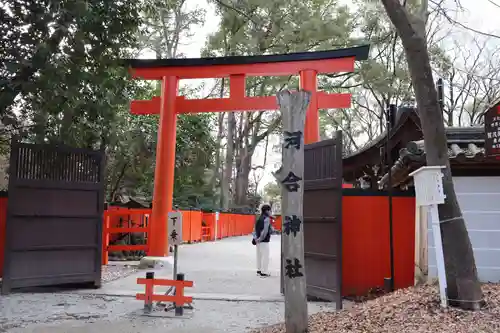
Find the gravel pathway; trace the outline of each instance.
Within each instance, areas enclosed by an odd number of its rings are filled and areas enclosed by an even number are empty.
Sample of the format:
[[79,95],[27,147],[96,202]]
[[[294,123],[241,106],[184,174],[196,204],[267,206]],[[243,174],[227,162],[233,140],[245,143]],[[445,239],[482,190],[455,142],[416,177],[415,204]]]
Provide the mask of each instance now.
[[[66,291],[59,293],[16,293],[0,298],[0,332],[21,333],[151,333],[210,333],[214,332],[243,333],[250,330],[280,323],[284,317],[284,302],[275,302],[276,298],[265,302],[247,301],[195,300],[194,305],[195,310],[191,318],[158,318],[146,317],[142,315],[143,302],[138,301],[132,296],[144,287],[136,284],[135,275],[143,275],[144,271],[137,274],[134,262],[113,262],[103,270],[103,285],[100,290],[129,291],[129,297],[121,297],[85,294]],[[255,273],[255,249],[250,243],[247,237],[236,237],[215,242],[181,246],[179,255],[180,261],[179,268],[190,279],[195,281],[196,285],[193,292],[201,295],[222,294],[235,297],[240,295],[267,296],[279,295],[279,263],[280,245],[278,240],[271,243],[271,277],[266,279],[258,278]],[[322,311],[333,311],[332,304],[310,303],[308,313],[313,314]]]
[[[188,318],[157,318],[142,316],[142,303],[128,297],[113,297],[67,294],[15,294],[0,298],[0,307],[2,314],[0,318],[0,332],[19,333],[136,333],[213,333],[217,332],[240,333],[246,332],[251,329],[279,323],[284,317],[284,304],[280,302],[241,302],[207,301],[198,300],[194,302],[194,312]],[[332,309],[330,304],[314,303],[309,306],[310,313],[315,313]]]
[[137,266],[133,265],[123,264],[117,264],[109,263],[111,264],[102,266],[102,282],[104,283],[114,281],[125,277],[130,275],[134,273],[138,270]]

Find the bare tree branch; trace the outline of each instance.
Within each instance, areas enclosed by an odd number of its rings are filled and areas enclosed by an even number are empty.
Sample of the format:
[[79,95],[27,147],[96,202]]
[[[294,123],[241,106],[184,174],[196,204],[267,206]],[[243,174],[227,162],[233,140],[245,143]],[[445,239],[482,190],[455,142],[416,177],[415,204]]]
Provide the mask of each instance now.
[[[458,26],[462,28],[480,35],[489,37],[497,39],[500,39],[500,36],[498,35],[482,31],[479,30],[468,26],[454,19],[449,15],[447,10],[442,6],[442,1],[438,2],[433,0],[430,1],[435,5],[435,9],[448,20],[448,22]],[[456,1],[457,5],[460,7],[460,3]],[[429,0],[424,0],[427,1]]]

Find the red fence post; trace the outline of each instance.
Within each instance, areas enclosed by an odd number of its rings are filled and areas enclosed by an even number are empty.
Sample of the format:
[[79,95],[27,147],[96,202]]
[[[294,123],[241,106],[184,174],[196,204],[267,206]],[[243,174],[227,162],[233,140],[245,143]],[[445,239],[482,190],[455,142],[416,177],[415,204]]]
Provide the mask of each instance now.
[[3,271],[4,254],[5,244],[5,233],[7,214],[7,197],[0,197],[0,277],[2,277]]
[[191,229],[191,237],[193,241],[198,242],[202,240],[201,238],[202,230],[202,213],[199,211],[190,211]]
[[[182,316],[183,314],[183,304],[178,305],[175,303],[174,302],[175,311],[175,315],[178,316]],[[184,288],[177,288],[175,289],[176,297],[183,298],[184,296]],[[184,281],[184,274],[182,273],[178,273],[176,277],[177,281]]]
[[153,297],[154,277],[154,272],[147,272],[146,275],[145,294],[146,297],[144,306],[144,310],[148,312],[151,312],[153,308]]
[[105,210],[104,215],[103,235],[102,240],[103,238],[102,245],[102,265],[107,265],[109,261],[108,247],[110,238],[109,230],[110,226],[110,217]]
[[188,243],[192,242],[191,241],[191,226],[190,217],[187,211],[182,210],[181,212],[182,214],[182,241]]
[[[145,293],[136,293],[136,299],[145,301],[144,308],[148,313],[154,301],[167,302],[173,302],[177,307],[192,303],[192,297],[184,296],[184,287],[193,287],[193,281],[185,281],[183,273],[176,276],[177,280],[163,279],[154,279],[154,272],[147,272],[145,278],[137,278],[137,284],[141,284],[145,285]],[[164,294],[156,295],[154,293],[154,286],[166,286],[175,287],[175,294],[173,295]]]

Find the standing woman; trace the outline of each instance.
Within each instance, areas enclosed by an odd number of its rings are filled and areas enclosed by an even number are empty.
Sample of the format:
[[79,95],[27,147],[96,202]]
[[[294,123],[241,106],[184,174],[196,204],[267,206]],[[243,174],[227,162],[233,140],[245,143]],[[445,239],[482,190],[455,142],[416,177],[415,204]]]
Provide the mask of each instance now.
[[268,270],[270,253],[269,252],[269,245],[271,234],[271,207],[266,204],[261,207],[261,214],[257,220],[255,225],[254,232],[254,242],[256,246],[257,252],[257,275],[264,277],[269,277],[270,275]]

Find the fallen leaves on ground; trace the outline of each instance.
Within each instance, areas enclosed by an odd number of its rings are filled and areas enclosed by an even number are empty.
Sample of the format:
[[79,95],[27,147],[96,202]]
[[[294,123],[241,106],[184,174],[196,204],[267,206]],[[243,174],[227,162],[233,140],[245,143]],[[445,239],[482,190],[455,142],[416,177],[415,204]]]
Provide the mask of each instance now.
[[[351,308],[336,312],[325,312],[312,315],[309,319],[309,333],[327,332],[344,333],[350,332],[369,333],[414,333],[418,332],[443,333],[487,333],[500,332],[500,284],[486,284],[482,287],[487,304],[482,310],[473,312],[452,308],[444,309],[440,307],[438,290],[436,286],[428,285],[399,290],[395,292],[364,303],[354,304]],[[277,333],[286,332],[283,324],[281,324],[254,331],[256,333]]]
[[343,298],[345,299],[356,303],[360,303],[375,299],[384,295],[388,293],[382,288],[378,287],[369,290],[367,294],[363,295],[350,295]]

